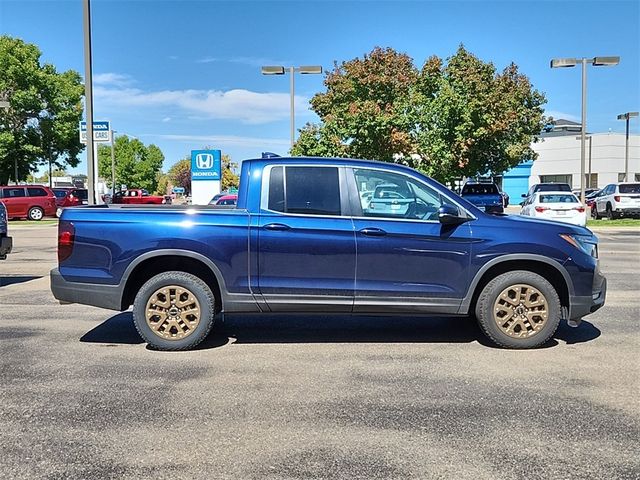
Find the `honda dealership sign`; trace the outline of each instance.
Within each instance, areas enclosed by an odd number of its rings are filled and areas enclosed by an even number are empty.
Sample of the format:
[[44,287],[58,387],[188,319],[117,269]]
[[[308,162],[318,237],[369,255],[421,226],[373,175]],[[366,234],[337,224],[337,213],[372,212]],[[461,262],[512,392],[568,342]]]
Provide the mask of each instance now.
[[216,193],[220,193],[221,167],[221,150],[193,150],[191,153],[191,181],[192,203],[199,205],[206,205]]

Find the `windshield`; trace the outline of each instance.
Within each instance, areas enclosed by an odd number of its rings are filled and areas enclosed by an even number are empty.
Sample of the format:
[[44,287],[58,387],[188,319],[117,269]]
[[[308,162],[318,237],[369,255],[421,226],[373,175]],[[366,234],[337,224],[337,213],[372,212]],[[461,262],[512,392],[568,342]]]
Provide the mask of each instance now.
[[623,184],[619,185],[619,192],[622,194],[629,194],[631,193],[636,194],[640,193],[640,183],[637,183],[633,184]]
[[547,194],[543,195],[540,195],[540,203],[578,203],[578,199],[572,194]]
[[462,195],[469,194],[476,195],[481,194],[479,195],[486,194],[495,194],[495,195],[499,194],[498,187],[494,184],[465,184],[462,190]]
[[541,184],[537,185],[534,191],[538,192],[539,191],[565,191],[570,192],[571,188],[568,184],[564,183],[559,183],[555,184],[549,183],[551,184]]

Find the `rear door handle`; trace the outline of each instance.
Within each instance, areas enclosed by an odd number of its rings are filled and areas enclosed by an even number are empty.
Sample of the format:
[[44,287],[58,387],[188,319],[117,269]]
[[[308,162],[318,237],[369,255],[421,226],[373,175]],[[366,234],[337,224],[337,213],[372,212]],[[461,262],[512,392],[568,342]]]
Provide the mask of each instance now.
[[287,225],[279,223],[270,223],[270,224],[263,225],[265,229],[275,231],[281,231],[290,230],[291,227]]
[[377,228],[364,228],[360,230],[359,229],[359,233],[369,236],[383,236],[387,234],[388,233],[384,230]]

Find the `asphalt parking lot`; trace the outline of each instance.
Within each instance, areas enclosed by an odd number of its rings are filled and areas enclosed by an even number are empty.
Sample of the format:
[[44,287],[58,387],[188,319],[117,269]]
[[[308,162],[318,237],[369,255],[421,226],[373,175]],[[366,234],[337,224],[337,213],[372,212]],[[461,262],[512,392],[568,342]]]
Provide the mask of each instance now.
[[548,347],[532,351],[505,351],[488,346],[476,325],[467,319],[419,318],[237,316],[228,318],[197,351],[166,353],[147,350],[133,327],[131,315],[78,305],[58,305],[49,292],[48,270],[55,266],[55,226],[13,226],[14,251],[0,269],[0,477],[10,479],[130,478],[303,479],[528,479],[532,478],[639,479],[640,394],[640,230],[625,229],[601,231],[600,258],[609,283],[607,305],[574,329],[563,324]]

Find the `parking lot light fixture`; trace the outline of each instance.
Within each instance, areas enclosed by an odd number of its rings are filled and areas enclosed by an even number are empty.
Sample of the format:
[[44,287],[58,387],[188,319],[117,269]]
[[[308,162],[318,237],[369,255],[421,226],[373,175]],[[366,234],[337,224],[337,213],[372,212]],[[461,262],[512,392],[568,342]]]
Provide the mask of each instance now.
[[625,182],[629,182],[629,122],[630,118],[638,117],[639,112],[626,112],[628,113],[621,114],[617,116],[617,120],[625,120],[626,124],[625,149]]
[[587,63],[596,66],[612,66],[617,65],[620,61],[620,56],[605,56],[607,57],[577,58],[557,58],[550,61],[550,68],[562,68],[573,67],[581,63],[582,71],[582,85],[581,118],[581,164],[580,183],[581,187],[580,199],[583,204],[585,203],[585,168],[586,146],[586,111],[587,105],[586,101],[587,95]]
[[283,75],[288,72],[290,76],[290,126],[291,148],[293,148],[295,140],[295,123],[294,100],[294,94],[295,86],[294,77],[296,72],[307,75],[308,74],[322,74],[322,66],[301,66],[297,67],[271,66],[264,66],[260,68],[263,75]]

